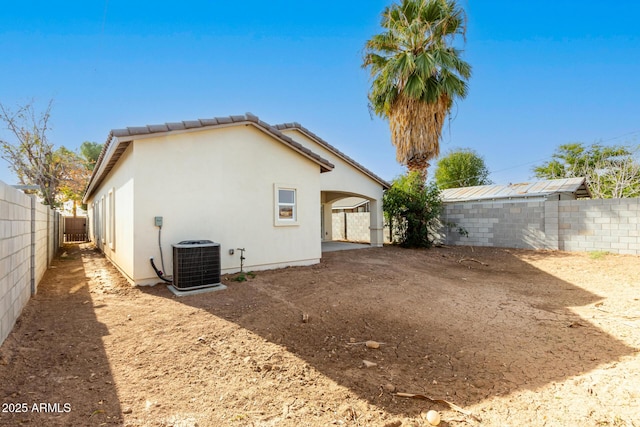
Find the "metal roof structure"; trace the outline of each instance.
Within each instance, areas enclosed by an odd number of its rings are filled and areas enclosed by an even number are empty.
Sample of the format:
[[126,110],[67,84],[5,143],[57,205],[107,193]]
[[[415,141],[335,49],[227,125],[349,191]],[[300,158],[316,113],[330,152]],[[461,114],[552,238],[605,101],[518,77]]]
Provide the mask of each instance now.
[[545,180],[505,185],[489,185],[469,187],[446,189],[442,191],[443,202],[486,201],[504,199],[516,199],[545,198],[553,194],[560,194],[571,195],[575,198],[590,198],[591,194],[586,183],[586,179],[582,177],[561,179]]

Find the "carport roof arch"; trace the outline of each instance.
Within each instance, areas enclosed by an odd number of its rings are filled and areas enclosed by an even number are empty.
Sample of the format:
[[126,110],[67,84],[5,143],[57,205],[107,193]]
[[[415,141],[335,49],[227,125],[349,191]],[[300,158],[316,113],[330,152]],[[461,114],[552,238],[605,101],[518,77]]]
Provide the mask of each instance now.
[[354,197],[368,200],[369,201],[375,201],[376,199],[375,197],[367,196],[367,195],[350,192],[338,191],[322,191],[323,196],[323,203],[333,203],[339,200],[347,198]]

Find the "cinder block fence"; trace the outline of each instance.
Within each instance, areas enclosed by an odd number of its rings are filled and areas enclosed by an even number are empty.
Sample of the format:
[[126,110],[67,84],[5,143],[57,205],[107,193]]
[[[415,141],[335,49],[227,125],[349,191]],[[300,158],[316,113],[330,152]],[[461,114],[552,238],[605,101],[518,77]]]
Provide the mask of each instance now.
[[27,195],[0,181],[0,344],[5,340],[30,297],[36,293],[38,284],[56,253],[62,241],[61,215],[38,202],[35,198]]
[[[370,212],[340,212],[338,213],[332,213],[332,235],[334,240],[341,240],[355,242],[366,243],[370,242]],[[390,243],[391,241],[388,226],[385,225],[383,233],[384,239],[384,243]]]
[[[559,200],[555,199],[488,201],[478,201],[446,203],[442,217],[443,227],[441,235],[445,243],[457,245],[470,245],[538,249],[551,249],[571,251],[604,251],[621,254],[640,255],[640,198],[626,199],[595,199]],[[459,234],[454,227],[447,227],[446,223],[453,223],[469,232],[466,237]]]
[[361,242],[369,242],[370,238],[370,212],[341,212],[339,213],[333,213],[332,216],[333,238],[337,240],[345,240]]

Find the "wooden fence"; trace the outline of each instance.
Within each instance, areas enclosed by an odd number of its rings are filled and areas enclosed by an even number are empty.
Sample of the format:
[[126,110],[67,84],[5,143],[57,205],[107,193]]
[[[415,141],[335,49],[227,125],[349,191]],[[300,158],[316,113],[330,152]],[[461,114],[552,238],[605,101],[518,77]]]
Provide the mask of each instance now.
[[64,217],[64,242],[84,242],[88,240],[87,227],[87,217]]

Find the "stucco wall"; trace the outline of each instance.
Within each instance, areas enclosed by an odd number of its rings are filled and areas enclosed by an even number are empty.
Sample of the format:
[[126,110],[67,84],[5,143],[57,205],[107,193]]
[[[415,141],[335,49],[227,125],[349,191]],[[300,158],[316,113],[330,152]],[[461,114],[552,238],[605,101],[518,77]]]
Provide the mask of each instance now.
[[640,198],[630,199],[562,200],[541,200],[525,202],[474,202],[445,204],[442,220],[443,224],[450,222],[467,230],[468,236],[462,236],[456,232],[456,227],[442,227],[442,239],[449,244],[505,247],[535,249],[555,249],[573,251],[592,251],[596,250],[622,254],[640,255]]
[[343,192],[349,194],[365,196],[365,198],[377,200],[382,200],[383,191],[381,185],[369,177],[358,171],[351,165],[344,160],[314,141],[303,133],[296,129],[284,129],[283,133],[329,161],[336,166],[331,172],[322,174],[320,178],[320,183],[322,191]]
[[[134,252],[134,231],[133,227],[134,221],[134,183],[135,165],[133,149],[133,145],[130,145],[123,154],[119,162],[110,173],[109,178],[103,182],[96,192],[88,201],[88,219],[90,239],[100,248],[108,259],[118,267],[128,280],[133,281],[133,268],[136,257],[141,255]],[[109,231],[113,225],[113,233]],[[111,209],[111,202],[114,209]]]
[[23,193],[0,181],[0,344],[6,339],[31,295],[37,292],[37,287],[57,250],[58,246],[62,240],[60,224],[62,217]]
[[[154,217],[163,216],[162,243],[166,272],[170,274],[173,269],[171,245],[184,240],[211,240],[221,244],[222,273],[237,271],[240,267],[240,253],[236,248],[246,248],[244,269],[253,270],[317,263],[321,256],[320,231],[320,169],[318,165],[252,126],[234,126],[136,139],[130,144],[128,156],[120,160],[118,169],[111,172],[93,199],[106,198],[108,191],[115,189],[117,217],[115,251],[105,244],[105,252],[121,271],[137,284],[153,284],[159,281],[148,261],[153,256],[160,268],[160,251],[158,245],[158,228],[154,223]],[[278,184],[294,188],[297,192],[297,223],[285,226],[276,224],[276,193]],[[130,244],[132,254],[120,259],[118,254]],[[91,228],[94,224],[93,211],[90,215]],[[229,254],[230,249],[236,250],[233,255]]]
[[383,239],[383,222],[382,205],[383,189],[381,184],[365,174],[343,159],[319,144],[298,129],[282,129],[283,133],[315,152],[335,165],[334,171],[320,175],[320,184],[323,195],[322,201],[325,205],[324,219],[325,223],[325,234],[322,239],[332,240],[338,238],[332,234],[333,227],[327,223],[332,220],[331,203],[347,196],[358,196],[370,200],[370,210],[369,236],[365,241],[370,241],[373,235],[373,245],[382,245]]

